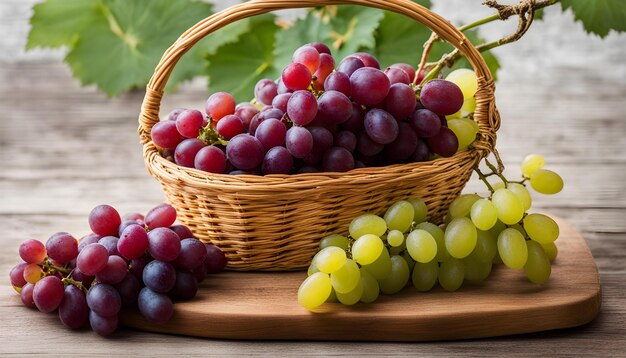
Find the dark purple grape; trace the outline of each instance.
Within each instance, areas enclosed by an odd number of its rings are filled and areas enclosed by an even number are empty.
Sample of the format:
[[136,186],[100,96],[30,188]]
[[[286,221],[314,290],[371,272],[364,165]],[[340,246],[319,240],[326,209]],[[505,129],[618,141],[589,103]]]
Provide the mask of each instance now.
[[203,127],[204,117],[200,111],[196,110],[186,110],[178,115],[176,122],[176,126],[178,131],[183,137],[188,138],[196,138],[199,134],[200,129]]
[[287,88],[292,91],[302,90],[306,90],[309,86],[311,84],[312,74],[308,68],[304,65],[299,63],[291,63],[285,67],[282,73],[282,81]]
[[247,103],[245,104],[241,104],[237,106],[234,114],[241,119],[244,126],[244,130],[248,128],[253,117],[261,111],[253,105]]
[[121,237],[122,234],[125,229],[130,226],[134,225],[139,226],[143,228],[143,226],[146,224],[142,221],[144,220],[127,220],[121,219],[123,220],[121,224],[120,225],[118,232],[118,237]]
[[418,136],[424,138],[432,137],[439,133],[441,126],[441,121],[439,116],[433,112],[427,109],[417,109],[413,114],[410,120],[410,124],[413,129]]
[[121,308],[121,298],[117,290],[111,285],[102,283],[98,283],[90,288],[87,294],[87,303],[90,309],[99,315],[105,317],[110,317],[117,316]]
[[151,230],[158,228],[165,228],[171,226],[175,222],[176,218],[176,211],[174,207],[168,204],[163,203],[157,206],[148,211],[145,217],[145,223],[147,227]]
[[172,262],[175,267],[180,269],[191,270],[197,267],[203,263],[206,257],[206,249],[204,244],[200,241],[194,238],[186,238],[181,241],[181,247],[179,256]]
[[36,306],[34,302],[33,297],[34,284],[27,283],[21,288],[20,297],[23,304],[23,305],[29,308],[36,308]]
[[[416,104],[416,96],[411,87],[403,83],[396,83],[391,86],[389,92],[385,100],[385,109],[399,121],[403,121],[413,114]],[[400,71],[404,74],[405,73],[398,69]]]
[[341,127],[346,130],[350,131],[356,134],[356,133],[360,132],[363,128],[363,124],[365,113],[365,111],[362,106],[358,104],[353,102],[352,105],[353,109],[351,115],[347,121],[341,124]]
[[194,167],[194,161],[195,157],[199,150],[203,148],[205,145],[202,141],[196,138],[190,138],[182,141],[176,148],[174,153],[174,157],[175,163],[181,166],[192,168]]
[[196,278],[193,273],[186,271],[180,270],[176,270],[176,281],[174,286],[169,293],[170,297],[175,300],[188,300],[196,296],[198,289],[198,283]]
[[153,126],[151,130],[151,137],[154,144],[161,148],[170,149],[174,149],[184,138],[179,132],[175,121],[160,121]]
[[287,104],[287,113],[290,119],[297,125],[304,126],[310,123],[315,117],[318,111],[318,103],[314,95],[310,92],[304,90],[294,91]]
[[351,55],[349,56],[351,57],[355,57],[359,59],[363,62],[364,66],[367,67],[378,69],[380,69],[380,64],[376,58],[372,55],[368,53],[362,52],[358,52]]
[[111,255],[108,259],[107,265],[100,271],[95,275],[97,281],[101,283],[109,284],[113,285],[118,283],[122,281],[128,272],[128,265],[124,259],[119,256],[115,255]]
[[147,257],[143,256],[136,259],[131,260],[129,271],[135,276],[139,282],[143,283],[143,271],[145,267],[149,261]]
[[196,279],[197,283],[201,283],[204,279],[207,273],[207,268],[204,262],[202,264],[192,270],[192,273]]
[[205,266],[207,274],[214,274],[223,271],[227,264],[227,260],[225,255],[223,251],[216,246],[209,244],[205,244],[207,252],[207,255],[205,259]]
[[334,136],[334,145],[337,147],[343,147],[351,153],[353,153],[356,148],[357,142],[357,138],[355,134],[349,131],[338,131]]
[[249,134],[254,135],[259,125],[265,120],[271,118],[282,119],[284,112],[276,108],[269,108],[269,109],[261,111],[260,113],[253,118],[250,124],[249,129]]
[[411,83],[414,81],[416,72],[415,68],[412,65],[404,63],[397,63],[390,66],[392,68],[398,68],[403,70],[407,75],[409,79],[409,83]]
[[340,147],[333,147],[327,151],[324,155],[323,162],[323,170],[326,172],[345,172],[354,169],[354,159],[352,155],[349,151],[344,148]]
[[337,91],[329,90],[321,95],[318,100],[318,114],[328,122],[331,124],[339,124],[348,121],[352,113],[352,103],[348,97],[342,93]]
[[359,59],[355,57],[346,57],[346,58],[342,60],[337,69],[337,72],[341,72],[346,74],[349,78],[357,69],[365,67],[364,63]]
[[390,84],[389,80],[383,72],[374,68],[369,67],[365,67],[357,70],[350,76],[350,80],[353,100],[358,103],[367,106],[372,106],[382,102],[389,92]]
[[331,52],[328,46],[323,43],[319,42],[313,42],[306,45],[314,47],[320,54],[327,54],[331,55]]
[[460,110],[463,104],[464,100],[463,94],[459,87],[454,83],[449,81],[439,79],[435,79],[427,82],[422,88],[420,95],[420,101],[426,108],[440,115],[450,115],[455,113]]
[[384,72],[387,76],[389,79],[391,84],[402,83],[406,84],[410,84],[411,82],[408,74],[403,70],[399,68],[393,67],[388,67]]
[[346,73],[337,71],[330,74],[326,79],[324,83],[324,88],[327,92],[332,90],[340,92],[349,97],[351,95],[351,91],[350,78]]
[[176,233],[181,240],[183,240],[189,238],[195,238],[193,234],[190,229],[186,226],[182,225],[172,225],[174,226],[170,226],[170,229]]
[[143,281],[145,285],[156,292],[166,293],[173,288],[176,278],[176,272],[174,267],[171,263],[155,260],[148,263],[145,267],[143,273]]
[[98,243],[106,248],[109,255],[119,255],[118,248],[117,250],[118,237],[114,236],[105,236],[98,241]]
[[108,336],[115,332],[118,326],[118,316],[104,317],[99,315],[93,311],[89,311],[89,322],[91,327],[94,332],[102,336]]
[[84,247],[77,257],[77,261],[76,265],[84,275],[85,274],[91,276],[93,276],[101,270],[106,266],[108,262],[108,258],[109,254],[106,248],[102,245],[98,243],[94,243]]
[[299,169],[297,173],[299,174],[308,173],[317,173],[321,171],[316,168],[317,167],[309,166],[304,166]]
[[216,126],[216,130],[224,139],[229,140],[236,135],[243,133],[244,129],[244,124],[241,118],[233,114],[234,115],[228,115],[224,117],[218,122]]
[[279,146],[275,146],[268,151],[265,156],[262,165],[262,172],[264,175],[271,174],[288,174],[291,170],[293,166],[293,158],[289,152],[285,147]]
[[311,153],[313,146],[313,137],[309,130],[303,127],[294,126],[287,130],[285,143],[287,149],[292,156],[298,158],[303,158]]
[[148,287],[144,287],[139,293],[138,304],[139,309],[142,315],[152,323],[161,324],[167,322],[173,314],[173,304],[171,300],[168,296],[152,291]]
[[168,228],[160,227],[148,232],[149,241],[148,250],[149,253],[154,259],[167,262],[172,261],[179,255],[181,246],[179,237],[171,230]]
[[120,238],[117,242],[117,250],[120,255],[130,260],[140,257],[145,253],[148,247],[148,235],[144,228],[138,225],[131,225],[124,230],[120,236]]
[[88,245],[93,243],[97,243],[102,237],[101,236],[94,233],[91,233],[81,238],[78,244],[78,252],[80,253],[84,247]]
[[384,156],[387,163],[393,164],[405,162],[416,151],[418,139],[414,131],[409,124],[403,122],[399,124],[399,134],[395,141],[387,145],[384,150]]
[[384,145],[373,141],[369,136],[366,131],[361,131],[357,136],[357,146],[356,148],[357,152],[366,156],[371,156],[375,155],[379,153],[384,149]]
[[89,215],[89,224],[93,232],[102,236],[117,235],[121,219],[119,213],[112,207],[108,205],[99,205],[94,208]]
[[13,267],[10,272],[10,278],[12,286],[17,287],[22,287],[27,283],[25,279],[24,278],[24,269],[28,264],[29,263],[22,262]]
[[69,328],[76,329],[83,327],[88,320],[89,310],[85,295],[80,289],[71,284],[65,287],[63,300],[59,308],[59,317],[62,323]]
[[446,120],[445,116],[439,116],[440,120],[441,127],[448,127],[447,118]]
[[119,294],[122,302],[122,307],[132,307],[136,306],[139,292],[143,286],[132,273],[128,272],[122,281],[116,284],[115,287]]
[[364,168],[367,166],[362,162],[359,160],[355,160],[355,169]]
[[[264,152],[266,152],[274,147],[283,145],[285,141],[286,132],[287,130],[285,124],[281,121],[277,119],[273,118],[269,118],[262,122],[258,127],[254,135],[263,146]],[[245,168],[239,168],[242,169],[247,169]]]
[[262,163],[265,151],[264,152],[263,144],[256,138],[248,134],[240,134],[230,140],[226,148],[227,158],[233,165],[239,169],[246,170],[253,169]]
[[288,102],[292,95],[292,93],[284,93],[276,96],[272,102],[272,106],[282,111],[283,112],[287,112],[288,107]]
[[143,221],[144,219],[144,215],[134,212],[133,212],[125,214],[122,218],[122,221],[131,220],[135,220],[135,221],[139,220]]
[[79,268],[75,267],[72,271],[70,277],[74,280],[82,284],[84,288],[88,289],[91,285],[94,279],[94,276],[92,276],[86,275],[81,272]]
[[312,165],[319,163],[322,159],[325,152],[332,147],[334,138],[331,132],[327,129],[323,127],[310,127],[307,129],[311,132],[313,139],[313,148],[310,154],[303,158],[303,159],[307,164]]
[[267,79],[259,80],[255,86],[254,93],[255,97],[259,103],[267,105],[271,105],[272,101],[277,94],[277,85],[274,81]]
[[63,284],[59,278],[55,276],[46,276],[35,283],[33,291],[33,300],[39,311],[46,313],[56,310],[62,302],[64,294],[64,288]]
[[455,154],[458,148],[458,140],[456,136],[453,131],[446,127],[442,127],[437,135],[432,137],[428,138],[428,144],[430,151],[434,153],[443,157],[450,157]]
[[[198,151],[194,160],[194,167],[197,169],[212,173],[219,174],[224,173],[226,166],[226,156],[222,150],[215,146],[211,145],[203,148]],[[218,122],[221,123],[225,120],[228,116]]]
[[386,111],[378,109],[372,109],[365,114],[364,124],[365,130],[370,138],[374,141],[381,144],[387,144],[392,142],[397,138],[399,130],[398,123],[393,116],[392,116]]
[[168,118],[167,120],[171,121],[175,121],[180,113],[181,113],[187,109],[183,108],[175,108],[168,114]]

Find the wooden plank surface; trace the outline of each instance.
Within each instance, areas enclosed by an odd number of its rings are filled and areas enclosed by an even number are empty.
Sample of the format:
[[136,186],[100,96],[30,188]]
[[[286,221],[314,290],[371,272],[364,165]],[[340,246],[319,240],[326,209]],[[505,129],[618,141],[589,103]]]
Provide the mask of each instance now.
[[[193,355],[336,355],[387,356],[403,355],[540,356],[591,354],[598,356],[621,356],[626,349],[626,283],[623,277],[626,270],[626,180],[626,158],[622,155],[626,142],[626,82],[603,80],[565,69],[531,81],[502,81],[498,83],[497,102],[504,120],[498,138],[498,147],[511,173],[524,154],[535,152],[545,154],[550,165],[562,174],[566,183],[565,191],[554,197],[535,197],[535,209],[557,214],[576,226],[586,239],[596,260],[602,284],[602,308],[596,320],[581,327],[530,334],[439,343],[425,343],[283,342],[215,340],[163,335],[124,329],[112,340],[103,339],[88,331],[73,332],[63,328],[55,315],[47,315],[24,309],[15,299],[6,279],[0,282],[0,355],[92,355],[99,356],[143,354],[152,356]],[[96,204],[109,203],[123,211],[145,211],[164,199],[160,189],[145,170],[136,133],[136,119],[143,95],[138,92],[110,100],[92,88],[80,88],[64,64],[32,61],[0,65],[0,225],[3,229],[3,238],[0,242],[0,272],[7,272],[18,261],[17,246],[27,238],[45,239],[57,231],[68,231],[80,237],[88,232],[86,214]],[[192,85],[164,98],[163,111],[179,106],[201,106],[208,92],[201,86]],[[479,188],[478,184],[470,183],[468,190]]]

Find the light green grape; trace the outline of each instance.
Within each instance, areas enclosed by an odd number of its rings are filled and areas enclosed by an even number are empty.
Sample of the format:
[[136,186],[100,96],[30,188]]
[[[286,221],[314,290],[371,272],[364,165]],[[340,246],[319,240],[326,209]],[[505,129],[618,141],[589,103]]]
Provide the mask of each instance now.
[[474,257],[470,256],[464,259],[463,258],[464,270],[464,278],[468,281],[474,283],[479,283],[483,281],[490,275],[492,268],[492,262],[490,261],[487,262],[479,260]]
[[413,198],[406,200],[413,206],[414,210],[414,216],[413,221],[417,224],[426,221],[426,220],[428,214],[428,210],[426,204],[419,198]]
[[321,271],[317,268],[315,261],[315,256],[314,258],[309,266],[309,267],[307,271],[307,275],[310,276],[316,273]]
[[462,108],[456,112],[452,114],[448,115],[445,116],[446,120],[457,119],[462,117]]
[[499,178],[496,177],[496,178],[490,180],[490,184],[494,190],[496,190],[506,188],[506,184]]
[[379,281],[379,285],[382,292],[386,294],[394,294],[398,292],[403,289],[406,285],[409,279],[409,269],[408,265],[406,261],[403,257],[397,255],[391,256],[391,273],[388,277],[384,279]]
[[358,265],[352,259],[347,259],[345,263],[341,268],[334,272],[330,275],[330,279],[333,287],[337,293],[346,293],[352,291],[360,281],[360,274]]
[[361,282],[363,287],[363,291],[361,296],[360,301],[366,303],[370,303],[376,301],[379,295],[380,291],[378,282],[368,271],[361,268],[360,272],[361,274]]
[[450,205],[449,209],[449,213],[452,218],[458,218],[467,216],[469,214],[474,203],[482,197],[476,194],[463,194],[456,198]]
[[331,292],[329,296],[325,302],[331,302],[335,303],[338,302],[335,290],[331,288]]
[[331,285],[331,281],[328,275],[321,272],[318,272],[306,278],[300,286],[298,292],[298,301],[301,306],[307,309],[313,309],[324,303],[328,298],[331,292],[332,287]]
[[506,188],[513,192],[520,201],[522,205],[524,212],[530,209],[532,205],[532,199],[530,193],[527,188],[523,185],[518,183],[508,183]]
[[458,151],[462,151],[466,150],[471,143],[473,143],[476,138],[478,131],[475,127],[470,124],[462,119],[449,119],[448,122],[448,128],[453,131],[456,136],[458,140]]
[[378,259],[371,264],[361,267],[366,270],[379,281],[380,281],[386,278],[391,274],[391,270],[392,266],[388,250],[383,250],[380,255]]
[[561,191],[563,187],[563,179],[556,173],[552,171],[544,169],[540,169],[533,172],[530,176],[530,183],[533,189],[538,192],[544,194],[549,194],[547,195],[555,194]]
[[537,170],[542,169],[545,164],[545,159],[543,156],[536,154],[530,154],[525,157],[521,164],[521,170],[524,176],[529,177]]
[[545,215],[536,213],[534,214],[530,214],[525,217],[523,221],[523,226],[530,238],[535,241],[541,244],[548,244],[553,242],[559,237],[559,226],[553,219]]
[[510,268],[515,269],[522,269],[527,260],[528,253],[526,241],[520,232],[512,228],[508,228],[503,230],[498,237],[497,246],[499,255],[505,265]]
[[397,230],[391,230],[387,235],[387,242],[393,247],[397,247],[401,246],[404,242],[405,238],[404,239],[404,235],[401,231]]
[[491,263],[496,255],[497,249],[497,241],[496,236],[493,235],[488,231],[477,230],[477,242],[475,247],[471,254],[467,258],[472,257],[479,261]]
[[495,238],[497,238],[501,231],[502,232],[505,228],[506,230],[507,226],[499,220],[498,220],[494,226],[490,229],[487,231]]
[[475,97],[470,97],[472,98],[467,98],[465,99],[461,109],[462,116],[465,117],[471,113],[475,112],[476,105],[476,101]]
[[407,236],[406,241],[407,250],[413,260],[417,262],[424,263],[429,262],[435,258],[438,250],[437,243],[433,236],[427,230],[416,229]]
[[538,243],[531,240],[527,241],[528,257],[524,266],[524,270],[529,280],[530,281],[537,284],[541,284],[548,281],[551,273],[551,266],[550,261],[543,248],[539,243]]
[[381,254],[384,249],[384,245],[382,241],[378,236],[370,234],[365,234],[358,238],[353,244],[351,249],[352,253],[352,257],[358,264],[363,265],[367,265],[373,263]]
[[508,225],[512,225],[518,222],[522,219],[524,212],[522,204],[515,194],[511,191],[507,189],[498,189],[493,194],[491,200],[497,212],[499,220]]
[[477,229],[482,230],[488,230],[492,228],[496,223],[498,219],[497,211],[495,207],[490,200],[486,199],[478,199],[472,206],[470,212],[470,216],[473,223]]
[[441,263],[439,269],[438,276],[438,280],[441,287],[448,291],[452,292],[458,290],[461,286],[464,280],[464,265],[462,261],[457,259],[453,258],[449,260]]
[[352,238],[357,239],[364,235],[369,234],[375,235],[379,237],[383,235],[387,231],[387,227],[386,223],[384,219],[378,216],[371,214],[365,214],[357,217],[353,219],[349,226],[349,233]]
[[348,248],[348,240],[345,236],[334,234],[325,237],[321,239],[320,244],[320,249],[323,249],[330,246],[333,246],[341,248],[345,250]]
[[412,282],[414,286],[418,291],[422,292],[426,292],[431,290],[437,282],[439,269],[439,265],[436,259],[426,263],[416,263],[413,269],[412,274]]
[[345,250],[335,246],[331,246],[325,248],[321,250],[315,255],[314,260],[316,266],[318,270],[324,273],[330,274],[336,271],[342,267],[345,263],[347,259],[346,255]]
[[430,233],[435,240],[437,245],[437,256],[436,254],[437,261],[441,262],[447,260],[450,256],[445,246],[444,231],[439,227],[429,222],[424,222],[416,225],[415,229],[425,230]]
[[514,229],[520,232],[524,238],[527,238],[528,236],[526,231],[523,226],[518,223],[515,224],[510,226],[510,228]]
[[474,96],[477,90],[478,86],[477,81],[477,77],[474,71],[469,69],[462,68],[451,71],[445,79],[456,84],[461,90],[465,99],[470,98]]
[[396,247],[389,247],[388,250],[390,255],[397,255],[401,253],[406,250],[406,246],[404,241],[400,246]]
[[398,230],[404,233],[409,229],[413,221],[414,217],[414,210],[413,206],[410,202],[402,200],[404,201],[399,201],[391,205],[386,212],[384,216],[384,219],[389,230]]
[[554,242],[550,242],[552,243],[545,244],[541,244],[550,262],[553,262],[556,258],[558,254],[558,250],[557,247]]
[[444,234],[445,242],[445,247],[452,257],[459,259],[468,256],[475,248],[477,240],[477,231],[471,220],[465,217],[454,218],[447,226]]
[[401,255],[405,260],[406,261],[409,268],[409,272],[412,272],[413,268],[416,263],[416,262],[411,256],[406,249]]
[[346,293],[336,292],[336,295],[339,302],[345,305],[351,305],[355,304],[361,300],[362,295],[364,291],[364,287],[360,279],[354,289]]
[[477,122],[471,119],[467,118],[461,118],[460,120],[468,124],[473,128],[477,134],[479,131],[479,127]]

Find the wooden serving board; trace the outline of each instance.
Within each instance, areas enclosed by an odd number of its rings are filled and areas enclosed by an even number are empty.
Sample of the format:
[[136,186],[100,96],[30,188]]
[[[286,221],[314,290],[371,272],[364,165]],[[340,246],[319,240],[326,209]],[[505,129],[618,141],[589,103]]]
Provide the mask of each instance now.
[[336,303],[326,303],[313,312],[301,308],[297,302],[297,289],[306,276],[305,272],[285,273],[253,273],[229,272],[208,277],[203,283],[197,297],[190,302],[176,303],[174,317],[165,325],[155,325],[148,322],[135,310],[121,316],[124,325],[148,331],[215,338],[242,339],[321,340],[386,341],[416,341],[461,339],[508,335],[571,327],[584,324],[594,319],[600,309],[601,293],[598,272],[593,258],[582,236],[570,224],[558,219],[561,234],[557,242],[559,254],[553,266],[551,280],[545,285],[535,285],[526,280],[523,270],[515,271],[499,265],[484,284],[478,285],[465,284],[459,291],[450,293],[438,287],[427,293],[419,293],[410,285],[400,293],[390,296],[382,295],[372,304],[359,304],[349,307]]

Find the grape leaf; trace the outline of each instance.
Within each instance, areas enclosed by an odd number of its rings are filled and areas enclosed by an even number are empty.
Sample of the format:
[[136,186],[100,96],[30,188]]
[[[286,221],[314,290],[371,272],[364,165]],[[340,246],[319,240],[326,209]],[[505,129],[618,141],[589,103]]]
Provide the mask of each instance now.
[[608,35],[610,30],[614,30],[618,32],[622,32],[626,31],[626,1],[622,0],[595,0],[591,1],[573,0],[561,0],[561,5],[564,11],[571,7],[577,21],[581,21],[586,31],[596,34],[603,38]]
[[253,96],[253,88],[260,79],[267,78],[275,79],[279,76],[280,70],[275,67],[274,54],[274,40],[278,27],[275,23],[275,15],[267,14],[250,18],[250,30],[239,37],[238,41],[221,47],[216,53],[207,56],[208,65],[207,72],[209,76],[211,91],[226,91],[230,93],[239,101],[250,100]]

